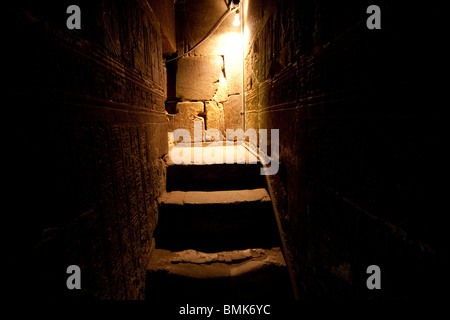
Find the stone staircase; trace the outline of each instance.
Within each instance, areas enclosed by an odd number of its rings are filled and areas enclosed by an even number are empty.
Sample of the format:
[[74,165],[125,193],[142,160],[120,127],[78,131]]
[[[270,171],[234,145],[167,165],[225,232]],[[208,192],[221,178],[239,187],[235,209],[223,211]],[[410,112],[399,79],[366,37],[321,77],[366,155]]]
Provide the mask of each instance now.
[[[265,178],[260,174],[260,162],[251,163],[252,154],[242,145],[223,146],[225,153],[233,152],[235,161],[231,164],[190,164],[174,165],[169,157],[167,161],[167,192],[159,198],[159,215],[158,224],[154,234],[155,243],[147,273],[146,298],[153,300],[166,299],[188,301],[195,299],[208,300],[216,300],[292,299],[292,291],[286,266],[280,247],[280,240],[271,201],[265,187]],[[204,146],[205,154],[210,154],[208,146]]]

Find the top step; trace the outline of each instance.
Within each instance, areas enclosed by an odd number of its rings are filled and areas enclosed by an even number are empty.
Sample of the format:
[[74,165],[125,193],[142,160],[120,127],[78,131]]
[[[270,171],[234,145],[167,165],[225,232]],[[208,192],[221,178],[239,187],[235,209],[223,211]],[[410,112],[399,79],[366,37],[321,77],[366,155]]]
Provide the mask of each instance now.
[[253,189],[265,187],[265,177],[260,174],[262,166],[255,155],[246,148],[244,144],[231,144],[221,143],[221,145],[215,145],[204,143],[197,146],[190,144],[180,144],[170,147],[168,155],[165,160],[167,165],[167,180],[166,191],[203,191],[226,190]]
[[259,163],[258,157],[246,147],[244,143],[236,143],[229,141],[227,142],[203,143],[180,143],[176,145],[170,145],[169,150],[169,155],[166,160],[168,165],[199,165],[222,164],[255,164]]

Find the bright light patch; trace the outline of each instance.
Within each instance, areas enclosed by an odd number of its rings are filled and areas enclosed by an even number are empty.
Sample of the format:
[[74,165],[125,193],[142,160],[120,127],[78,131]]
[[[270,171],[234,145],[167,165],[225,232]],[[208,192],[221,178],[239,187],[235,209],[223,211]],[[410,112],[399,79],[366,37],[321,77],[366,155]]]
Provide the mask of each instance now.
[[239,26],[240,24],[240,18],[239,13],[236,13],[235,18],[233,22],[234,27],[235,26]]

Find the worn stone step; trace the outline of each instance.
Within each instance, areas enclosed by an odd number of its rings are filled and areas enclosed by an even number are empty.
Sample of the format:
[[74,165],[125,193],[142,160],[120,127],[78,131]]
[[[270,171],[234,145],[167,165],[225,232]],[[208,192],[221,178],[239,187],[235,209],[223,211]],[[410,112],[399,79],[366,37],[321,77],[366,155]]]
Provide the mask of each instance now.
[[174,191],[165,193],[158,199],[159,203],[166,205],[196,205],[219,204],[235,204],[249,202],[271,202],[270,197],[265,188],[259,188],[255,189],[237,190],[215,191],[206,192],[204,191],[191,191],[187,192],[183,191]]
[[177,164],[192,165],[206,165],[215,163],[244,164],[259,163],[259,158],[256,151],[250,151],[249,143],[240,142],[222,141],[218,142],[186,143],[179,143],[175,144],[171,141],[169,141],[169,151],[165,160],[168,165]]
[[[186,191],[201,191],[224,190],[247,189],[265,187],[265,177],[260,174],[261,165],[257,157],[252,153],[242,144],[222,145],[214,146],[210,143],[203,143],[198,147],[194,147],[194,144],[180,144],[170,147],[168,155],[165,159],[167,166],[167,183],[166,187],[168,192],[177,190]],[[177,155],[183,154],[187,156],[187,161],[180,164],[175,164],[173,159],[174,150]]]
[[149,288],[145,296],[149,299],[193,299],[243,299],[269,299],[273,298],[284,299],[289,299],[292,292],[286,267],[285,261],[279,247],[267,249],[259,248],[208,253],[192,250],[184,250],[179,252],[157,249],[153,250],[147,272],[147,283],[145,287]]
[[191,248],[209,252],[213,251],[239,249],[253,247],[266,247],[279,246],[279,236],[271,202],[269,196],[264,188],[248,190],[206,191],[176,191],[167,193],[159,198],[159,214],[158,223],[155,233],[156,247],[174,250],[181,250]]

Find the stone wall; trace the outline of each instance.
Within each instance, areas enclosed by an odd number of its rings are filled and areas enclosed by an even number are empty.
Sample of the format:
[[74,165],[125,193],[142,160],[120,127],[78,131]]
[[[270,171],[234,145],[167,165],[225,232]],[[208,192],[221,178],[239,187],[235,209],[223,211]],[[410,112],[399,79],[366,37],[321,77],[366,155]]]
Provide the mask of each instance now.
[[[448,262],[445,257],[445,246],[441,240],[445,229],[440,222],[440,193],[436,178],[442,173],[439,116],[434,111],[443,103],[438,99],[442,87],[437,76],[443,65],[441,27],[437,25],[437,13],[426,6],[403,5],[398,2],[374,1],[382,9],[382,30],[368,30],[366,26],[366,9],[373,2],[361,1],[278,1],[246,0],[246,19],[248,31],[245,53],[245,116],[247,128],[280,129],[280,171],[269,179],[282,227],[300,298],[324,297],[381,298],[407,298],[436,296]],[[381,266],[382,290],[368,290],[366,268],[372,264]],[[410,17],[420,17],[421,24],[416,26]]]
[[[173,68],[172,76],[175,80],[169,81],[168,95],[169,127],[169,131],[179,128],[175,125],[179,110],[178,102],[204,102],[203,112],[190,115],[190,123],[186,123],[183,128],[193,127],[193,120],[203,121],[203,129],[220,129],[223,133],[226,128],[242,128],[242,53],[242,46],[241,27],[235,27],[232,23],[236,14],[232,13],[209,38],[194,50],[180,59],[167,63],[169,69]],[[177,54],[181,55],[187,52],[202,40],[228,10],[226,1],[216,1],[212,0],[200,1],[187,0],[176,2],[175,7],[177,38]]]
[[[23,3],[9,12],[10,32],[7,42],[11,52],[11,68],[7,67],[9,95],[12,99],[9,117],[14,124],[20,123],[20,130],[10,128],[10,132],[17,131],[11,153],[17,178],[25,183],[19,186],[12,182],[14,213],[22,221],[14,221],[13,228],[21,231],[13,237],[23,239],[24,248],[15,249],[10,260],[17,274],[12,285],[35,298],[143,299],[145,276],[152,243],[152,236],[157,220],[156,198],[165,188],[165,169],[162,158],[167,152],[167,122],[165,114],[166,84],[166,73],[163,61],[161,26],[150,5],[144,0],[128,1],[77,1],[81,11],[81,30],[68,30],[66,25],[68,1]],[[65,285],[67,277],[66,268],[73,263],[81,268],[81,290],[68,290]],[[27,278],[27,269],[34,275]]]
[[175,14],[174,1],[170,0],[148,0],[151,7],[161,26],[162,50],[164,56],[169,56],[173,54],[176,50],[176,39],[175,18]]

